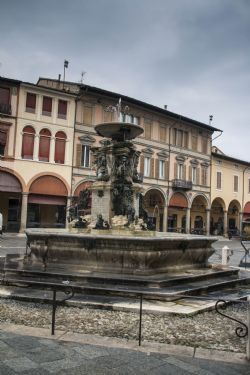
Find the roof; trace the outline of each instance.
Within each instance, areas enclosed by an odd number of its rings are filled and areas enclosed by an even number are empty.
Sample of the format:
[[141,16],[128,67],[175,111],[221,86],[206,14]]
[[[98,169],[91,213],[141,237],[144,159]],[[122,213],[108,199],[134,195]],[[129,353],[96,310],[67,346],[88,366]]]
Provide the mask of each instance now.
[[212,152],[212,156],[213,156],[217,158],[229,161],[236,163],[243,164],[247,166],[250,166],[250,162],[244,161],[227,155],[214,152]]
[[[147,109],[163,114],[178,120],[183,121],[212,132],[219,131],[223,131],[217,128],[216,128],[209,125],[192,119],[173,112],[167,110],[153,105],[134,98],[110,91],[99,88],[92,86],[80,83],[68,81],[64,81],[64,84],[69,85],[79,86],[80,91],[89,91],[87,92],[103,95],[117,99],[121,98],[122,99],[135,105],[146,107]],[[48,80],[58,82],[58,79],[51,79],[44,77],[40,77],[38,81],[43,80]]]
[[54,92],[59,93],[62,95],[64,95],[76,97],[76,94],[65,91],[55,88],[54,88],[47,86],[39,85],[28,82],[20,82],[24,85],[31,86],[37,89],[43,89]]
[[0,81],[3,81],[7,83],[12,84],[20,85],[20,84],[22,81],[14,79],[4,77],[0,76]]

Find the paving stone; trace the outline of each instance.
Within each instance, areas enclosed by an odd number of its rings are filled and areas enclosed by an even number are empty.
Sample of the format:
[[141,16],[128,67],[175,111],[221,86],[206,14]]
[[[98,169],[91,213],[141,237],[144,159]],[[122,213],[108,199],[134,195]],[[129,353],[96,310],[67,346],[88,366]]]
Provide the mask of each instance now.
[[79,364],[72,360],[67,358],[65,358],[65,359],[53,361],[54,362],[46,362],[41,364],[41,367],[48,371],[50,373],[56,373],[64,369],[72,369],[79,366]]
[[25,350],[34,349],[34,347],[40,347],[41,349],[42,345],[38,342],[38,340],[32,337],[28,336],[15,336],[11,338],[4,339],[4,342],[8,344],[11,347],[15,349],[21,350]]
[[55,348],[53,348],[53,350],[47,348],[43,348],[39,347],[40,348],[35,348],[31,350],[26,351],[25,354],[29,359],[38,363],[51,362],[62,359],[66,356],[61,352],[59,351]]
[[28,358],[23,356],[24,357],[11,358],[13,359],[5,360],[3,362],[4,364],[12,369],[16,372],[22,372],[28,370],[34,370],[38,368],[38,364],[32,361]]

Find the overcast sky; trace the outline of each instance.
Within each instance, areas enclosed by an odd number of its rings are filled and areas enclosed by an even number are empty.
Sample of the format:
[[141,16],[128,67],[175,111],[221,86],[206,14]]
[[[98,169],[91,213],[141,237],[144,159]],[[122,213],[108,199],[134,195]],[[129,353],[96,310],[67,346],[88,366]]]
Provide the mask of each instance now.
[[250,162],[250,0],[53,0],[6,0],[1,2],[0,13],[1,17],[0,28],[1,41],[0,46],[0,75],[36,83],[39,76],[57,78],[59,73],[63,73],[63,59],[69,60],[69,67],[66,73],[66,80],[80,81],[82,71],[87,72],[84,77],[84,83],[127,95],[161,107],[167,104],[169,110],[208,124],[210,114],[214,115],[212,126],[223,130],[223,135],[214,142],[225,153]]

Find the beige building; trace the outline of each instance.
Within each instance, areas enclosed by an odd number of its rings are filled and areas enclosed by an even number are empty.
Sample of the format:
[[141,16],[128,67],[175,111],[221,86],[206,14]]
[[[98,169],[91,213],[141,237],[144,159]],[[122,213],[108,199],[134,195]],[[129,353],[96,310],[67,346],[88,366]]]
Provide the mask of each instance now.
[[250,221],[250,163],[226,155],[216,147],[213,147],[212,158],[211,199],[211,233],[217,234],[222,234],[227,235],[229,231],[233,234],[238,234],[241,228],[241,224],[242,220],[246,221]]
[[122,114],[123,120],[137,124],[144,128],[144,134],[133,141],[141,153],[139,169],[143,176],[144,198],[144,207],[155,222],[158,230],[163,231],[195,232],[199,233],[210,232],[210,217],[211,139],[213,132],[219,130],[213,127],[132,98],[90,86],[41,78],[37,83],[54,88],[59,87],[69,92],[78,93],[80,100],[77,101],[72,189],[72,193],[77,196],[80,190],[90,185],[95,180],[95,172],[92,167],[90,146],[98,146],[102,140],[95,133],[94,126],[99,123],[114,120],[114,114],[105,110],[110,106],[116,106],[120,97],[123,107],[129,106],[129,111]]
[[[3,223],[5,230],[22,230],[26,227],[65,227],[65,222],[67,201],[71,193],[72,165],[74,130],[75,104],[75,95],[46,87],[40,87],[36,85],[18,81],[15,85],[16,89],[10,88],[10,99],[12,114],[4,117],[4,121],[1,125],[1,132],[8,130],[2,150],[0,164],[0,210],[3,214]],[[13,85],[13,83],[5,79],[0,79],[0,88]],[[9,126],[4,123],[9,121]]]

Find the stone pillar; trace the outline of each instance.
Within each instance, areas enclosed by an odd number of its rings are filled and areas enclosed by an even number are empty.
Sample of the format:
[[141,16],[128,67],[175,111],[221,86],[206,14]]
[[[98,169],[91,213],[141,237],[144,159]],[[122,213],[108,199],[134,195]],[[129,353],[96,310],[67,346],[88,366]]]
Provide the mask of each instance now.
[[166,206],[168,205],[164,206],[163,217],[163,232],[167,232],[168,215],[168,206]]
[[21,214],[20,231],[20,232],[24,232],[24,231],[26,228],[27,221],[27,217],[28,199],[28,193],[22,193],[22,199]]
[[69,213],[69,209],[71,205],[71,196],[68,196],[67,198],[66,211],[65,216],[66,214],[65,221],[65,228],[68,228],[68,223],[69,225],[67,218]]
[[186,210],[186,226],[185,230],[188,235],[190,232],[190,213],[191,209],[189,208],[188,208]]
[[38,160],[39,158],[39,139],[40,139],[39,135],[35,135],[34,140],[34,149],[33,156],[33,160]]
[[239,227],[238,228],[241,235],[242,228],[243,214],[243,212],[240,212],[239,215]]
[[210,217],[211,211],[210,209],[206,209],[206,235],[210,235]]
[[65,143],[65,160],[64,164],[70,164],[70,143],[68,139],[67,139]]
[[55,163],[55,137],[51,137],[50,146],[49,161],[51,163]]
[[223,235],[226,236],[227,234],[228,229],[227,228],[227,223],[228,219],[227,215],[227,211],[224,211],[223,222]]

